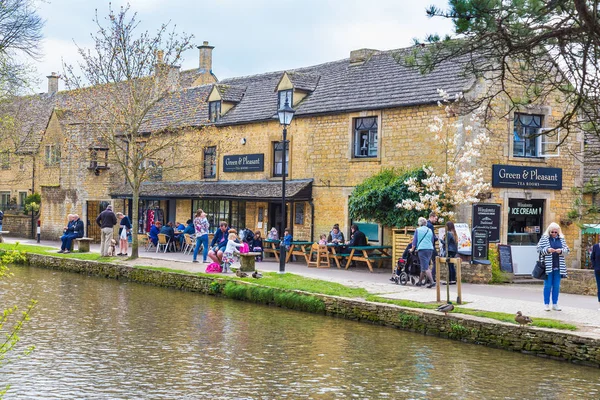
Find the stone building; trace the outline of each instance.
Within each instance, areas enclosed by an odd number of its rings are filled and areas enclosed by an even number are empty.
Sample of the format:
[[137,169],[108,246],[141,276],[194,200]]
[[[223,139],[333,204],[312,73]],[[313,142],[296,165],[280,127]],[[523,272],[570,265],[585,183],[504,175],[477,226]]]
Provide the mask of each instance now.
[[[272,226],[292,228],[295,239],[312,241],[338,223],[347,236],[351,223],[360,223],[370,242],[391,243],[391,229],[366,221],[352,221],[348,212],[348,198],[356,185],[386,168],[413,168],[428,164],[442,166],[443,154],[433,141],[428,127],[435,116],[441,116],[438,89],[453,93],[463,92],[475,97],[486,83],[463,74],[460,64],[447,62],[428,75],[424,75],[397,62],[398,51],[359,50],[351,52],[349,58],[309,67],[220,80],[205,74],[212,69],[212,47],[206,43],[200,47],[202,78],[183,86],[176,102],[168,98],[144,129],[160,130],[169,118],[193,105],[194,111],[178,126],[197,141],[189,148],[190,166],[182,175],[167,174],[143,186],[138,231],[143,233],[154,218],[184,222],[200,207],[207,212],[214,228],[223,219],[236,228],[246,227],[266,233]],[[583,168],[581,162],[566,152],[546,157],[543,131],[561,116],[561,103],[550,96],[546,102],[511,111],[500,100],[495,107],[508,109],[506,116],[489,122],[492,140],[478,161],[493,186],[484,203],[499,204],[499,242],[513,244],[517,272],[525,273],[535,256],[532,247],[549,222],[565,219],[575,197],[571,189],[582,186]],[[131,191],[109,178],[112,172],[96,175],[85,169],[57,177],[49,170],[44,171],[42,216],[47,226],[47,235],[56,237],[63,223],[66,212],[79,211],[89,222],[109,201],[131,215]],[[276,116],[278,108],[287,100],[297,112],[288,132],[286,159],[282,158],[282,130]],[[75,124],[63,110],[53,110],[42,143],[46,147],[56,131],[64,132]],[[285,221],[280,220],[281,176],[287,170],[287,215]],[[580,234],[574,226],[565,226],[569,246],[580,247]],[[583,146],[583,138],[575,132],[568,136],[564,145],[577,149]],[[462,210],[460,222],[471,223],[470,210]],[[572,256],[572,265],[578,265],[579,257]]]

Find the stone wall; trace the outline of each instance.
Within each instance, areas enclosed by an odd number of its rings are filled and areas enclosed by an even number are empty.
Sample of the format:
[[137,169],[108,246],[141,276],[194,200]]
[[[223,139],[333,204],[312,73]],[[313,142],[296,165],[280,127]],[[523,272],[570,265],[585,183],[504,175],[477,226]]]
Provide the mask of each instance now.
[[[446,316],[431,310],[407,308],[388,304],[368,302],[361,299],[350,299],[331,296],[319,295],[295,291],[299,295],[318,299],[323,303],[314,312],[363,322],[392,327],[413,332],[497,348],[593,366],[600,367],[600,340],[558,330],[527,327],[521,328],[515,325],[467,315],[453,314]],[[216,276],[199,276],[136,268],[115,264],[38,255],[27,254],[28,262],[34,266],[107,277],[115,279],[127,279],[135,282],[198,292],[213,295],[225,295],[225,288],[227,284],[261,287],[253,282],[234,281]],[[248,295],[244,300],[256,302],[265,297]],[[303,303],[298,301],[298,307],[294,307],[294,303],[286,303],[287,308],[301,309]],[[270,301],[266,304],[278,304]]]
[[[10,232],[9,236],[14,237],[31,238],[31,217],[29,214],[28,216],[21,214],[11,214],[5,213],[4,217],[3,222],[2,230]],[[35,220],[37,223],[37,216]]]
[[491,265],[477,264],[473,264],[469,262],[463,262],[461,266],[461,277],[462,282],[480,284],[487,284],[491,282],[492,278],[492,274]]
[[594,271],[587,269],[568,269],[568,278],[561,280],[560,291],[566,293],[584,295],[590,295],[597,296],[597,289]]

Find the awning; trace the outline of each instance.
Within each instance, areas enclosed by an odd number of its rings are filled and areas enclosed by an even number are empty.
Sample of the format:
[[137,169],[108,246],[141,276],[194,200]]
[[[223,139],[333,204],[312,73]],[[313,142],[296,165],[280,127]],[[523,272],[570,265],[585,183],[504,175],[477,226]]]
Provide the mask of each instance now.
[[[281,181],[253,180],[238,180],[240,181],[192,182],[147,182],[142,185],[140,199],[204,198],[238,200],[272,201],[281,199]],[[307,201],[312,200],[312,179],[307,180],[291,180],[286,182],[286,199],[296,201]],[[111,193],[111,198],[132,198],[131,188],[124,187],[114,189]]]
[[600,234],[600,224],[583,224],[582,229],[582,233],[587,234]]

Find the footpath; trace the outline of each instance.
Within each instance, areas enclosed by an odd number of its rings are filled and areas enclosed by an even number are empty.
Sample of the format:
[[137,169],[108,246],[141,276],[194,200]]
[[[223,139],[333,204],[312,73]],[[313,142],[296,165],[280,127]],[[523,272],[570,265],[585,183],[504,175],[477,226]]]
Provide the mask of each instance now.
[[[559,299],[562,311],[544,311],[541,285],[520,284],[516,285],[494,285],[462,284],[462,307],[486,311],[513,313],[519,311],[534,318],[550,318],[579,326],[578,335],[594,338],[600,338],[600,313],[597,297],[561,293]],[[333,267],[326,269],[308,268],[303,260],[286,264],[286,272],[303,276],[337,283],[354,288],[362,288],[373,294],[392,299],[402,299],[423,302],[436,302],[436,288],[429,289],[410,285],[397,285],[389,281],[391,274],[389,268],[375,269],[373,273],[359,263],[357,267],[346,270]],[[148,252],[141,248],[139,259],[131,261],[124,259],[118,262],[128,265],[138,265],[169,268],[191,272],[204,272],[207,264],[199,263],[192,263],[192,256],[179,253],[157,253],[153,250]],[[38,244],[35,240],[5,237],[5,243],[18,243],[60,248],[60,241],[43,241]],[[257,271],[279,271],[279,263],[268,257],[265,261],[256,263]],[[450,301],[455,302],[457,295],[455,285],[450,285]],[[446,286],[441,286],[442,300],[446,300]],[[99,245],[91,245],[91,252],[99,253]]]

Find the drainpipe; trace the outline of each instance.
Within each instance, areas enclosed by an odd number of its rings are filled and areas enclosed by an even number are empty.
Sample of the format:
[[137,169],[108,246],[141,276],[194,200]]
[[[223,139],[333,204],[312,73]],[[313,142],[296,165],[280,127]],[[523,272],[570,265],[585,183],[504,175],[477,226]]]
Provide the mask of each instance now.
[[311,226],[310,241],[313,242],[314,242],[314,222],[315,218],[314,209],[314,204],[312,200],[311,200],[308,202],[311,208]]

